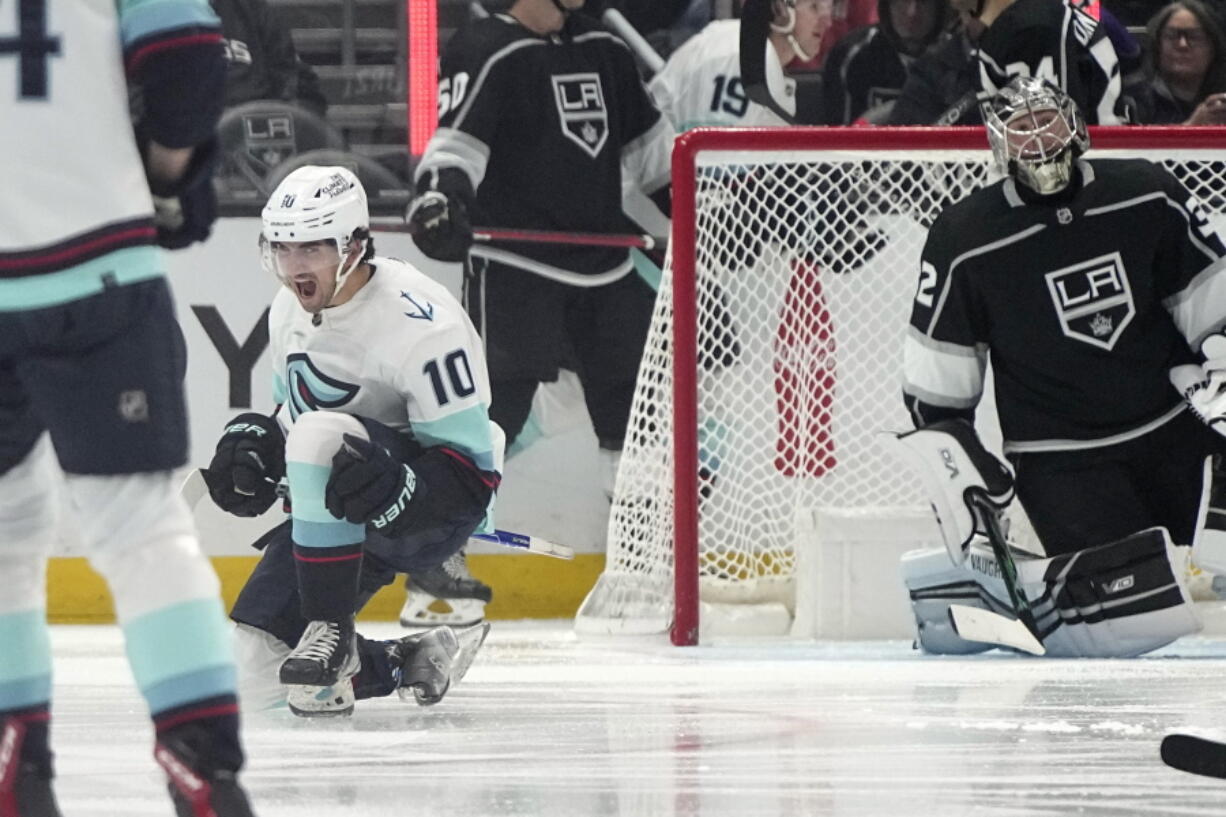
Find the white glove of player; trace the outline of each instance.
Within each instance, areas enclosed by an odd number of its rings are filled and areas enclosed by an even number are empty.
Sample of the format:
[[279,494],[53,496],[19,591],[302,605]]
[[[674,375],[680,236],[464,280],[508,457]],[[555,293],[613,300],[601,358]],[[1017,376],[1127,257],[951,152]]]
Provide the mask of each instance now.
[[1170,380],[1197,416],[1211,428],[1226,436],[1226,336],[1216,333],[1205,340],[1201,349],[1206,359],[1202,365],[1187,364],[1171,368]]

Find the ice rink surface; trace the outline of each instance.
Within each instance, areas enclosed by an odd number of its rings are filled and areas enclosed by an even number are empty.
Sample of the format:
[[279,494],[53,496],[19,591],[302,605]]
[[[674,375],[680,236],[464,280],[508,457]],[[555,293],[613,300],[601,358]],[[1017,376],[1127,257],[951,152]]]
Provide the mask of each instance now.
[[[962,659],[922,656],[902,641],[673,648],[659,641],[579,640],[566,623],[497,623],[467,678],[437,707],[421,708],[392,698],[361,702],[352,720],[303,721],[284,711],[246,716],[249,763],[245,778],[261,817],[751,817],[756,814],[783,817],[1021,817],[1025,815],[1226,815],[1226,783],[1175,772],[1160,763],[1157,744],[1167,731],[1186,729],[1226,737],[1226,639],[1188,638],[1152,656],[1131,660],[1059,660],[990,654]],[[64,817],[171,815],[150,755],[151,731],[127,670],[116,627],[59,627],[52,630],[57,659],[54,732]],[[393,624],[363,627],[373,635],[399,634]]]

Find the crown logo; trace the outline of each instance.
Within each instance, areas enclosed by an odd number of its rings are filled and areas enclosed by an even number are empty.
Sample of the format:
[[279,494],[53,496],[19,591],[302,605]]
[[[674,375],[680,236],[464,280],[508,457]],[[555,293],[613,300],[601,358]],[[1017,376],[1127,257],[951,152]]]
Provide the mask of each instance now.
[[1089,326],[1091,331],[1095,337],[1103,337],[1111,334],[1113,327],[1113,322],[1111,318],[1100,312],[1095,315],[1091,320]]
[[599,134],[596,128],[590,123],[586,123],[581,127],[582,138],[590,144],[594,144],[599,139]]

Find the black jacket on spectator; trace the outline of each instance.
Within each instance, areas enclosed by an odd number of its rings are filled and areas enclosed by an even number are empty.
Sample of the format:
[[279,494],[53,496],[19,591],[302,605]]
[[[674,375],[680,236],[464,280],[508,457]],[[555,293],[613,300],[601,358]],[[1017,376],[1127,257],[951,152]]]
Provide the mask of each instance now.
[[906,81],[890,112],[886,125],[975,125],[983,123],[976,94],[979,88],[978,67],[972,56],[974,46],[963,31],[959,31],[912,64]]
[[872,25],[854,30],[836,43],[828,56],[823,73],[823,125],[849,125],[870,109],[896,98],[907,77],[907,59],[898,53],[883,33],[879,25]]
[[1175,97],[1163,79],[1155,76],[1149,82],[1130,88],[1129,92],[1135,105],[1137,123],[1148,125],[1175,125],[1184,123],[1193,113],[1197,103],[1186,102]]
[[226,104],[229,108],[252,100],[279,100],[296,104],[322,117],[326,111],[327,102],[320,88],[318,77],[311,66],[300,59],[293,44],[290,31],[276,11],[268,6],[267,0],[210,0],[221,21],[227,62]]
[[[879,23],[852,30],[835,44],[825,62],[823,72],[823,125],[849,125],[874,108],[879,116],[885,116],[880,106],[893,100],[899,95],[914,60],[940,38],[946,23],[948,7],[944,0],[930,0],[935,8],[931,27],[920,43],[906,44],[897,34],[892,22],[889,0],[878,0]],[[877,123],[881,122],[875,117],[870,117]]]

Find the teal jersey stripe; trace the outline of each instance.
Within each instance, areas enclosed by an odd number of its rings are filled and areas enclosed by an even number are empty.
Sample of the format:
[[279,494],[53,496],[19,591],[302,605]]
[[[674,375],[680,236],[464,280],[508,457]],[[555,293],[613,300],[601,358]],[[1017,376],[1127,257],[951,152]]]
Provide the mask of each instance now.
[[292,542],[302,548],[328,548],[349,546],[365,542],[365,526],[334,519],[330,522],[313,522],[294,517],[292,521]]
[[220,27],[220,22],[207,0],[120,0],[119,10],[122,41],[125,47],[143,38],[167,31],[193,26]]
[[23,709],[49,703],[51,698],[52,684],[52,677],[48,674],[7,682],[0,681],[0,710]]
[[324,501],[326,485],[331,473],[331,467],[293,461],[288,461],[285,466],[291,492],[291,514],[294,519],[320,523],[334,523],[338,520],[327,511]]
[[142,690],[151,714],[155,716],[164,711],[202,700],[237,693],[237,672],[232,663],[203,669],[167,679]]
[[207,669],[233,666],[229,629],[220,599],[210,598],[185,601],[141,615],[123,625],[129,662],[138,687],[145,694],[169,679],[189,676]]
[[412,422],[412,433],[424,447],[443,446],[457,450],[471,458],[478,468],[485,471],[496,471],[495,455],[487,408],[481,404],[432,421]]
[[275,405],[281,405],[285,403],[288,398],[287,386],[284,380],[278,372],[273,372],[272,392],[273,400]]
[[37,678],[50,677],[51,669],[51,652],[45,610],[41,608],[0,615],[0,666],[0,685],[6,685],[12,682],[22,682]]
[[365,526],[338,519],[327,510],[324,500],[326,485],[331,473],[331,467],[292,461],[285,464],[291,492],[292,537],[295,544],[304,547],[337,547],[362,543],[365,539]]
[[164,276],[161,252],[155,245],[119,249],[95,259],[56,272],[15,278],[0,279],[0,312],[34,310],[68,303],[101,293],[105,287],[130,284]]

